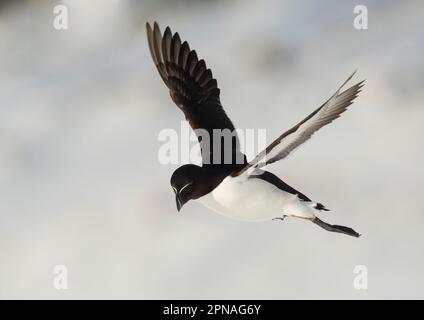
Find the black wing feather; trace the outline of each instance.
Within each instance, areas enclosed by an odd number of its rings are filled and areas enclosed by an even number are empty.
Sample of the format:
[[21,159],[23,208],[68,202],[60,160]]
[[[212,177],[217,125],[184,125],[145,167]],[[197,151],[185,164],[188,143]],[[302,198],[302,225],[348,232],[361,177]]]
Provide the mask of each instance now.
[[[202,129],[206,130],[209,134],[210,140],[210,148],[209,152],[204,152],[205,145],[202,144],[201,137],[198,133],[198,139],[202,149],[202,160],[204,164],[208,164],[212,163],[212,153],[213,147],[217,141],[214,141],[213,130],[218,129],[222,130],[228,129],[233,133],[235,129],[233,124],[226,114],[221,104],[219,96],[220,92],[216,81],[213,77],[211,70],[207,68],[205,61],[203,59],[199,60],[195,51],[190,49],[189,45],[185,40],[182,44],[178,33],[172,34],[171,30],[168,26],[162,36],[158,23],[154,22],[153,30],[148,22],[146,25],[150,53],[162,79],[170,91],[170,96],[175,103],[183,112],[186,118],[193,130]],[[235,155],[241,154],[237,135],[232,139],[231,150],[225,150],[221,153],[231,152],[235,161]],[[246,158],[242,154],[243,164]]]

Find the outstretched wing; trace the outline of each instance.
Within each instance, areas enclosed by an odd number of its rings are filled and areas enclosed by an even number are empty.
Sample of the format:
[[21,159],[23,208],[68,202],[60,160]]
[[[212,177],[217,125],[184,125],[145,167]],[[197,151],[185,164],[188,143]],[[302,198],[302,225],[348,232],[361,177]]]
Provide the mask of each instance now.
[[[294,150],[306,141],[317,131],[324,126],[330,123],[341,115],[359,94],[363,85],[364,81],[358,83],[343,92],[340,92],[343,86],[352,78],[356,71],[342,84],[330,99],[295,126],[281,135],[275,140],[264,150],[260,153],[250,162],[240,170],[233,173],[233,177],[239,175],[251,167],[255,167],[259,168],[285,158],[288,155]],[[265,157],[269,155],[272,150],[278,146],[280,151],[272,157],[261,162]]]
[[[148,41],[151,55],[162,79],[170,91],[171,98],[183,112],[187,120],[197,136],[202,150],[202,163],[207,164],[223,162],[224,152],[236,156],[239,152],[239,142],[233,124],[226,114],[220,102],[220,91],[210,69],[207,69],[204,59],[199,60],[195,50],[191,50],[186,40],[182,44],[178,33],[173,34],[168,26],[162,36],[158,23],[154,22],[153,30],[148,22],[146,25]],[[231,140],[231,145],[227,144],[226,150],[223,150],[224,146],[220,139],[214,138],[214,129],[224,130]],[[220,155],[214,158],[213,154],[215,145],[220,148]],[[204,136],[208,134],[208,139]]]

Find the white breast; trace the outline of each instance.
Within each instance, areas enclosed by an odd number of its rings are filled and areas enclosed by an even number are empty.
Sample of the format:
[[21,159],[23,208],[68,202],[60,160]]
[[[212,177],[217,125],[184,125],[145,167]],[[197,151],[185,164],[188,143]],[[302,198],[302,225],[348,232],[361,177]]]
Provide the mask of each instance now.
[[224,216],[234,219],[244,221],[264,221],[285,215],[304,217],[313,217],[313,210],[295,195],[286,192],[280,189],[264,180],[256,178],[250,178],[244,175],[240,177],[228,177],[223,180],[221,184],[210,193],[198,199],[200,203]]

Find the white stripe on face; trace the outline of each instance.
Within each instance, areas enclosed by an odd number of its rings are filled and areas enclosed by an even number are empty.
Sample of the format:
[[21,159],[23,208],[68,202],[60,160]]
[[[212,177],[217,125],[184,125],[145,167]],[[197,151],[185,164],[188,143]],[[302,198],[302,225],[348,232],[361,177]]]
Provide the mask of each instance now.
[[193,184],[194,183],[189,183],[187,184],[180,189],[179,193],[181,193],[184,189]]

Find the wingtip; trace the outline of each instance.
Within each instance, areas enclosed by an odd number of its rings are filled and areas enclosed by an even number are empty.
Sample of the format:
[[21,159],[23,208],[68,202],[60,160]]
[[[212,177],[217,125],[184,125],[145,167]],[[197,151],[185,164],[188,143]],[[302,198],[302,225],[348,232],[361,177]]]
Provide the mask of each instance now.
[[160,28],[157,22],[155,20],[153,28],[155,34],[156,33],[160,34]]
[[168,25],[165,29],[164,34],[167,34],[168,33],[172,35],[172,32],[170,27]]
[[175,32],[173,36],[174,39],[180,43],[181,43],[181,38],[178,32]]
[[[147,30],[151,29],[149,30],[159,29],[160,31],[159,25],[156,21],[155,22],[154,20],[152,25],[148,22],[150,21],[146,21],[146,28]],[[153,24],[153,28],[152,26]]]
[[358,94],[360,91],[361,93],[363,86],[364,88],[365,83],[365,79],[361,81],[356,84]]
[[357,73],[358,69],[357,67],[347,79],[345,83],[346,83],[353,78],[353,76]]
[[[357,73],[358,69],[357,67],[352,73],[344,82],[339,88],[333,96],[333,97],[337,96],[340,91],[353,77],[356,73]],[[362,84],[364,81],[364,80],[360,82],[356,85],[358,85],[362,86]]]

